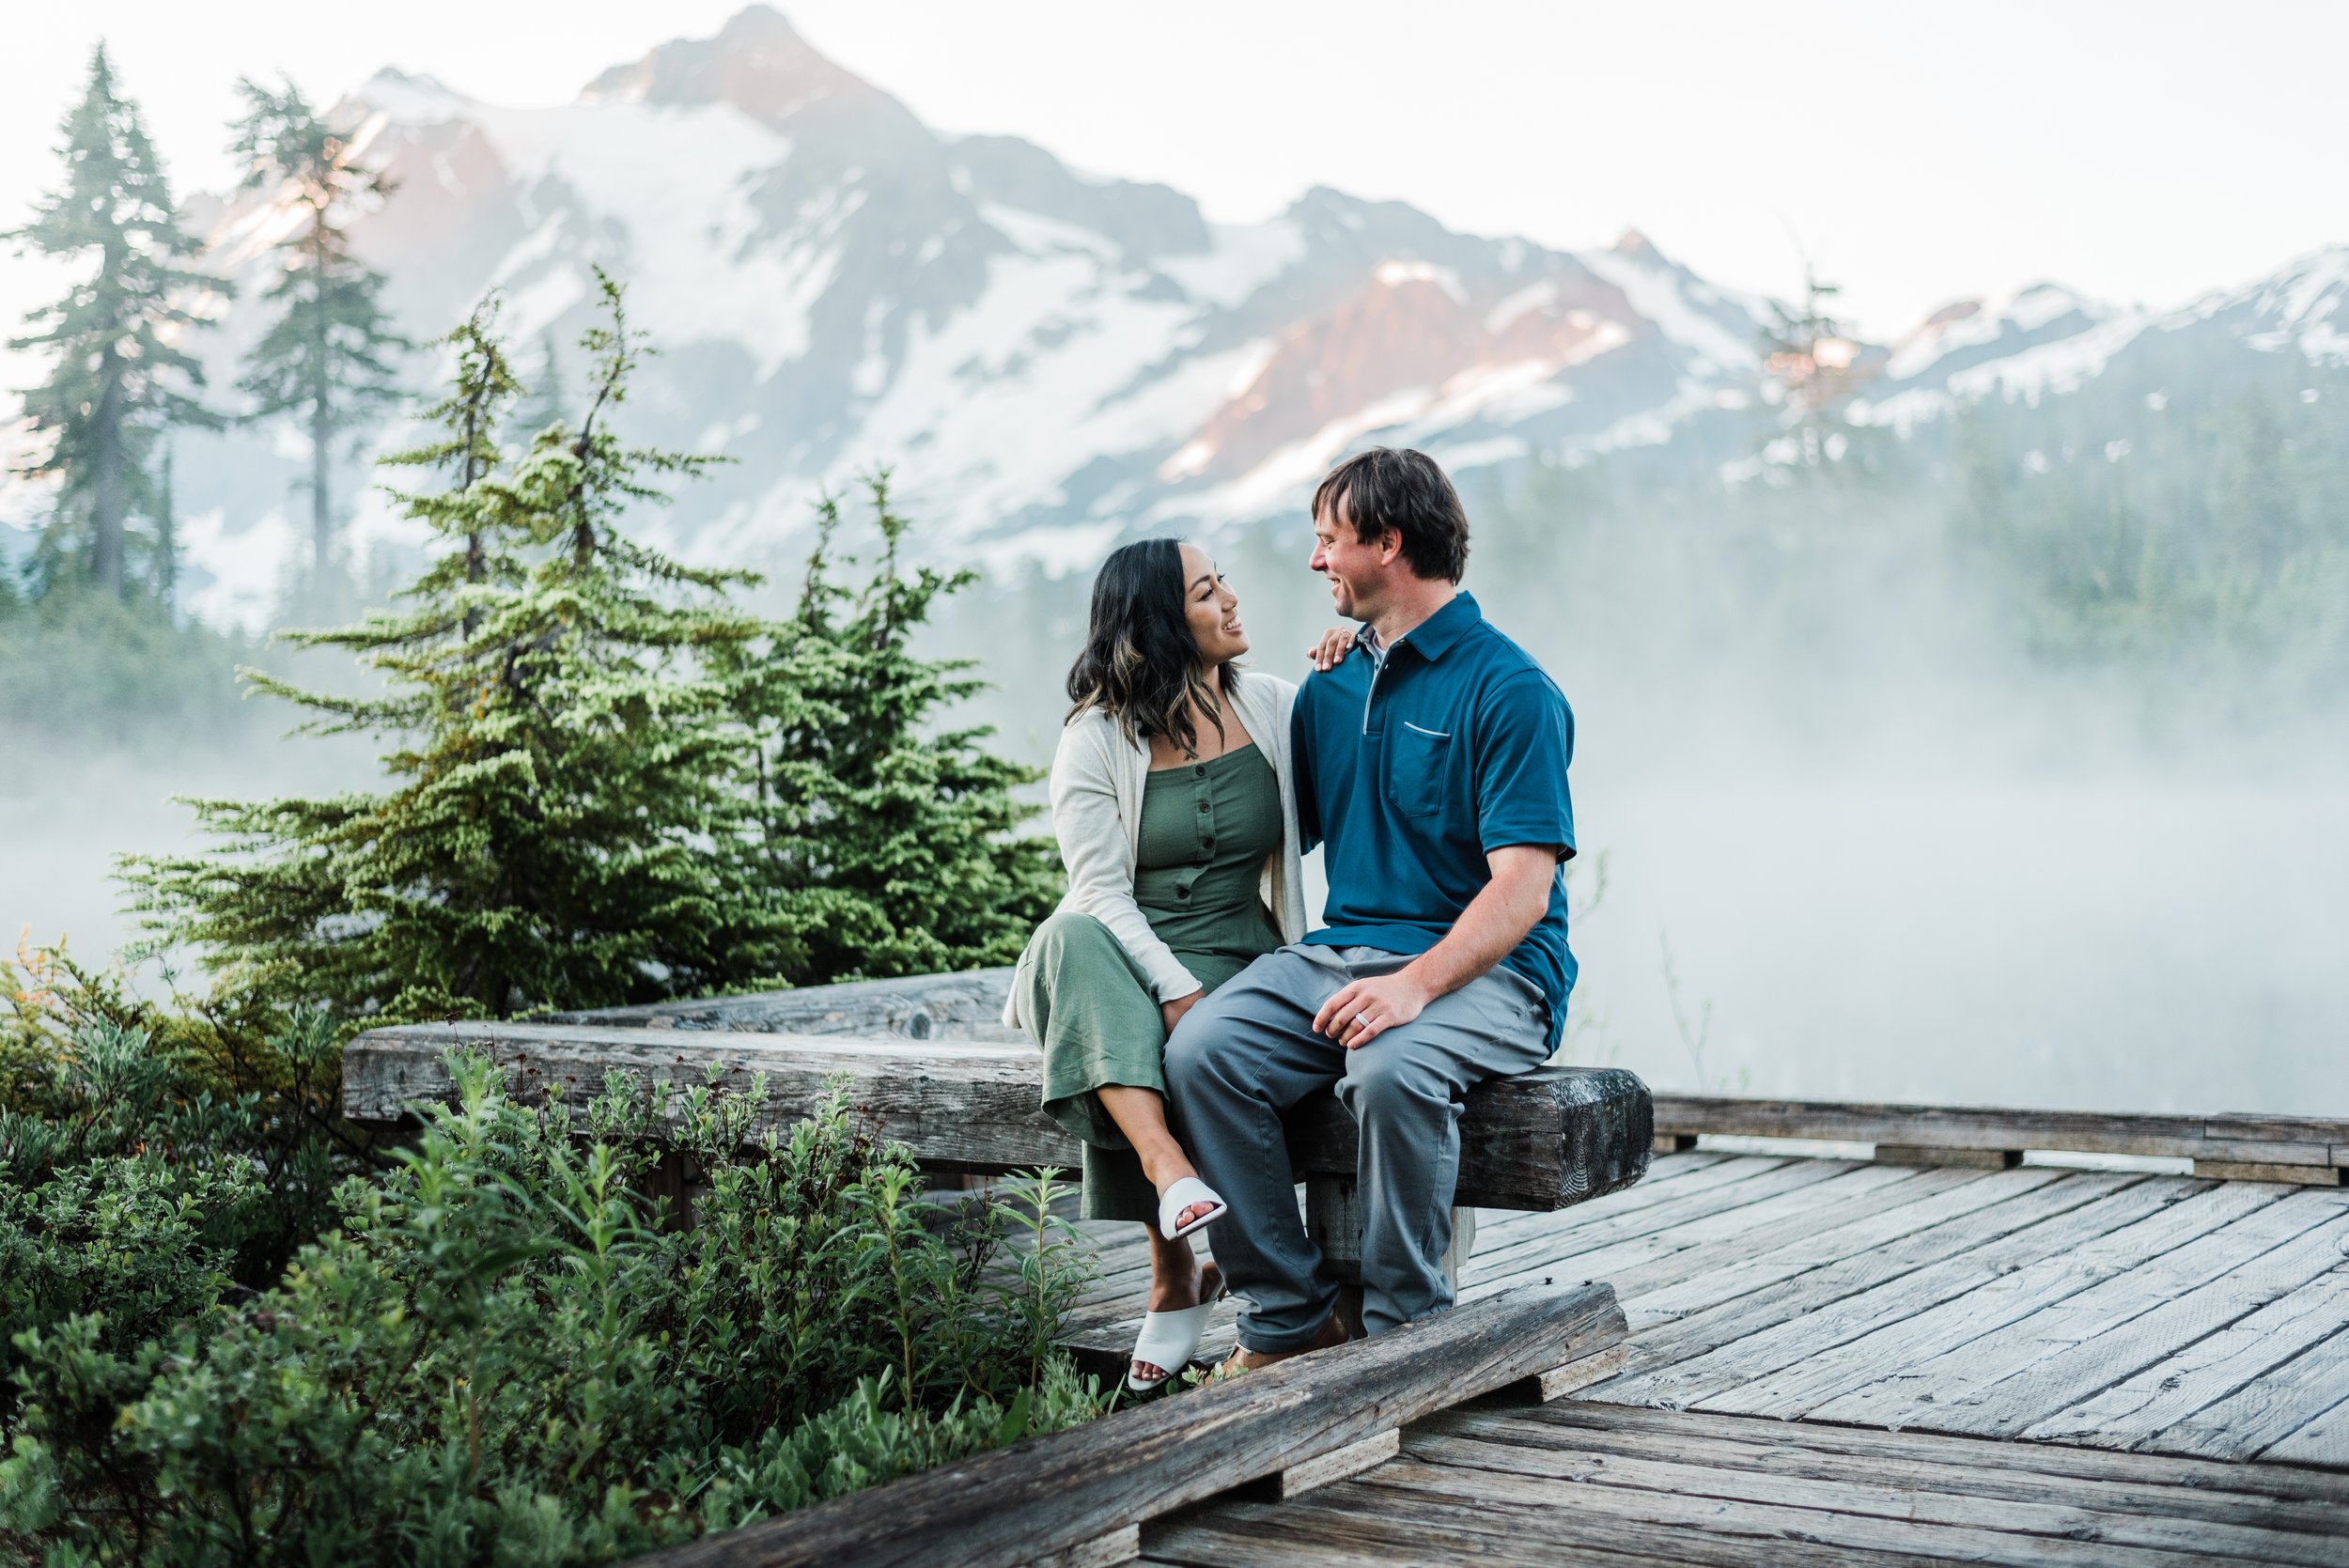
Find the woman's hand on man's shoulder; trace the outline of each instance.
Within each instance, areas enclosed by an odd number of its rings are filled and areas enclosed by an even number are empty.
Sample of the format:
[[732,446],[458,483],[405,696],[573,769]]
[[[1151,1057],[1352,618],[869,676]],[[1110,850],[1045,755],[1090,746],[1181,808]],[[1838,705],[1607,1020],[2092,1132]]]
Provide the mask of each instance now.
[[1315,644],[1308,649],[1307,656],[1316,672],[1326,673],[1342,661],[1356,644],[1356,632],[1352,629],[1333,628],[1325,631]]

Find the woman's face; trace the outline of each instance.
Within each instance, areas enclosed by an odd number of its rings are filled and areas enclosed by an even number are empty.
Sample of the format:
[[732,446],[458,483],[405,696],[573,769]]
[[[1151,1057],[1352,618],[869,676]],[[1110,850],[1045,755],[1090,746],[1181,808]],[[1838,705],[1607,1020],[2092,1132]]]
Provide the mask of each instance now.
[[1208,555],[1197,546],[1186,543],[1180,547],[1187,618],[1206,666],[1212,670],[1247,652],[1250,644],[1237,610],[1237,597],[1224,583]]

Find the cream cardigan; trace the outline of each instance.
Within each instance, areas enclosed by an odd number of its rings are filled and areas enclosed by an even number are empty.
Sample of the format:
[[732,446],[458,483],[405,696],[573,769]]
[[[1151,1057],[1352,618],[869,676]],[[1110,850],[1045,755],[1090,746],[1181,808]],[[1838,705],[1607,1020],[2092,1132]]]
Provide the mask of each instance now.
[[[1070,885],[1059,908],[1091,914],[1107,926],[1143,970],[1159,1001],[1173,1000],[1200,989],[1200,983],[1152,930],[1133,895],[1143,801],[1149,768],[1147,746],[1128,743],[1113,720],[1097,710],[1079,716],[1065,726],[1050,774],[1050,816]],[[1283,843],[1266,861],[1262,893],[1284,942],[1300,940],[1306,924],[1294,787],[1290,718],[1297,688],[1293,683],[1257,672],[1239,672],[1232,704],[1250,737],[1274,768],[1282,805]],[[1018,1014],[1019,986],[1015,985],[1002,1018],[1006,1027],[1026,1027]]]

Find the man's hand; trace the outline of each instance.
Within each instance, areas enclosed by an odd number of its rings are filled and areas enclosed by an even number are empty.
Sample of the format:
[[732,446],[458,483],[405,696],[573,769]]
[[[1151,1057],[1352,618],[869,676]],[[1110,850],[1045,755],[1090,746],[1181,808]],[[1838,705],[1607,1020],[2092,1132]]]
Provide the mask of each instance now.
[[1353,1049],[1389,1029],[1408,1024],[1434,1000],[1462,986],[1490,970],[1519,943],[1545,914],[1560,852],[1550,846],[1509,846],[1487,853],[1490,878],[1442,940],[1395,973],[1355,982],[1338,991],[1317,1013],[1313,1028]]
[[1166,1035],[1171,1036],[1180,1019],[1205,997],[1204,987],[1184,996],[1161,1002],[1159,1006]]
[[1363,1046],[1388,1029],[1411,1023],[1434,998],[1434,994],[1408,970],[1352,982],[1334,994],[1316,1014],[1313,1027],[1350,1049]]

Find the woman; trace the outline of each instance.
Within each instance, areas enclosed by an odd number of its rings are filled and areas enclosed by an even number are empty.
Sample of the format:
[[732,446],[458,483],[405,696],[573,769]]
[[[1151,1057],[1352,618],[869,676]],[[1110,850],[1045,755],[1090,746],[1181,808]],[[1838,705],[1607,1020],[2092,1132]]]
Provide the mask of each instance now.
[[[1083,1217],[1143,1221],[1150,1236],[1153,1288],[1127,1384],[1139,1392],[1157,1388],[1190,1360],[1221,1282],[1214,1265],[1200,1266],[1188,1238],[1224,1212],[1166,1126],[1163,1041],[1190,1007],[1263,954],[1302,936],[1305,922],[1288,745],[1293,683],[1235,666],[1250,646],[1234,595],[1199,547],[1159,538],[1123,547],[1105,561],[1095,584],[1087,641],[1067,679],[1072,705],[1050,772],[1051,819],[1070,881],[1066,900],[1030,940],[1016,971],[1004,1022],[1024,1028],[1045,1052],[1044,1109],[1083,1142]],[[1336,661],[1352,640],[1332,631],[1312,657],[1321,668]]]

